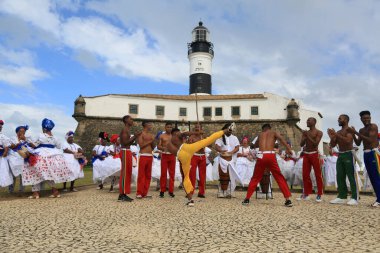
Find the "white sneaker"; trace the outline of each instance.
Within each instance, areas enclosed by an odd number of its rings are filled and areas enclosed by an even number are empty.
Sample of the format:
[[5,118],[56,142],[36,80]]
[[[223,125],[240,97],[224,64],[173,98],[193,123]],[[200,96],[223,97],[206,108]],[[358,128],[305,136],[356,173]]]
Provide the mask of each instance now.
[[370,206],[376,208],[380,208],[380,203],[376,201],[377,202],[375,202]]
[[336,198],[336,199],[330,201],[330,204],[345,204],[347,200],[345,199]]
[[229,127],[228,126],[229,131],[233,131],[232,132],[236,130],[236,125],[233,121]]
[[217,195],[218,198],[225,198],[225,196],[223,192],[219,192]]
[[298,201],[309,201],[310,199],[310,197],[308,196],[302,195],[299,197],[295,199]]
[[358,205],[358,201],[354,199],[352,199],[346,203],[348,204],[346,205],[352,205],[350,206]]

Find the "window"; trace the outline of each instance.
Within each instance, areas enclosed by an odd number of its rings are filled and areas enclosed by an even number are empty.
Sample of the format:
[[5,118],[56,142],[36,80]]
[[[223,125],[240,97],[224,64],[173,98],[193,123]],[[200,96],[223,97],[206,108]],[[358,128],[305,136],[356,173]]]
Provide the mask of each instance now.
[[204,107],[203,110],[203,116],[206,117],[211,117],[212,116],[212,112],[211,107]]
[[240,106],[232,106],[231,109],[231,115],[234,116],[240,116]]
[[179,108],[179,116],[183,116],[183,117],[187,116],[187,108]]
[[258,111],[258,106],[252,106],[251,109],[251,115],[258,115],[259,114]]
[[196,40],[199,41],[206,41],[206,30],[202,29],[197,29],[196,32]]
[[156,116],[164,116],[165,112],[165,107],[163,106],[156,106]]
[[223,108],[221,107],[216,107],[215,110],[215,116],[222,116],[223,114]]
[[130,104],[129,107],[129,114],[138,114],[138,105],[136,104]]

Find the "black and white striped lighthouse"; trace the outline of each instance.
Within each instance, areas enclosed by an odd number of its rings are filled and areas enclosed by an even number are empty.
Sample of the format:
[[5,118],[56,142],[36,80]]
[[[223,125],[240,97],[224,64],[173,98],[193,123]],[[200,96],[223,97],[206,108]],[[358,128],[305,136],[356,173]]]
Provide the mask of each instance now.
[[206,95],[211,95],[212,91],[211,68],[212,70],[212,60],[214,56],[213,45],[210,41],[210,33],[208,29],[204,26],[202,22],[199,22],[199,25],[193,29],[192,34],[192,42],[188,44],[188,58],[190,62],[190,83],[189,94]]

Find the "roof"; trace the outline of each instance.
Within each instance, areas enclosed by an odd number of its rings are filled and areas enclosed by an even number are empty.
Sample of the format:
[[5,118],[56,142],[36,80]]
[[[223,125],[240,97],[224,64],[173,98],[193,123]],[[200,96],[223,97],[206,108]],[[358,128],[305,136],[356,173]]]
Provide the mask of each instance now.
[[[196,97],[195,95],[171,95],[149,94],[108,94],[106,95],[97,96],[89,97],[84,97],[87,98],[92,98],[108,96],[116,96],[135,97],[146,98],[159,99],[178,100],[195,101]],[[199,95],[197,96],[198,100],[216,100],[237,99],[266,99],[266,97],[262,94],[232,94],[230,95]]]

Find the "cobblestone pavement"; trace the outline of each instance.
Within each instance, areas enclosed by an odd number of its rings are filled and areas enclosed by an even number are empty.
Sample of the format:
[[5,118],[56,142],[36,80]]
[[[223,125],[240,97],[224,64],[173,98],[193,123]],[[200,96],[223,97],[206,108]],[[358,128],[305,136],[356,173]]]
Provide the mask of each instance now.
[[295,252],[380,252],[380,210],[368,207],[375,198],[368,196],[363,196],[358,207],[328,205],[328,200],[334,199],[335,195],[327,195],[322,203],[310,202],[295,203],[294,208],[287,208],[283,206],[284,201],[280,193],[275,193],[275,200],[252,200],[250,207],[240,205],[245,192],[237,192],[235,199],[216,199],[216,190],[207,190],[207,199],[197,199],[195,208],[186,207],[183,191],[177,191],[174,199],[167,197],[160,199],[157,192],[153,192],[153,199],[136,200],[132,203],[116,203],[117,193],[97,191],[92,187],[86,189],[82,188],[79,192],[62,195],[62,199],[50,199],[45,197],[38,200],[20,199],[7,199],[0,202],[0,238],[1,252],[121,252]]

